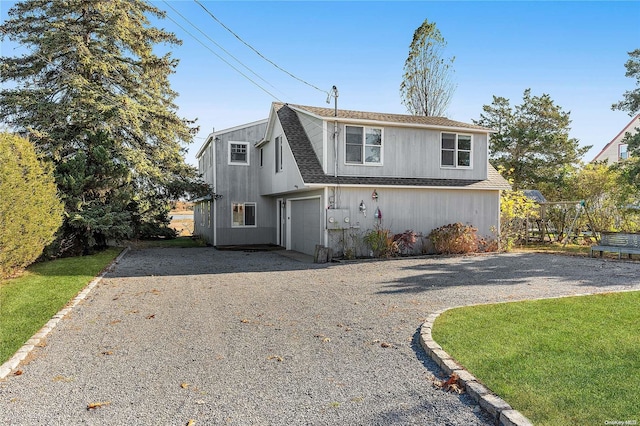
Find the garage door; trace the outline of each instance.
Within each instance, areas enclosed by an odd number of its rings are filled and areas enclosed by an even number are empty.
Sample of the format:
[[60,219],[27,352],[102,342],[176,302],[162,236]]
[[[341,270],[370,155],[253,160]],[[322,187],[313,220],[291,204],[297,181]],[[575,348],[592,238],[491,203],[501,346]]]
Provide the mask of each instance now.
[[299,200],[291,202],[291,250],[313,255],[315,251],[316,244],[321,244],[321,213],[320,198],[315,199]]

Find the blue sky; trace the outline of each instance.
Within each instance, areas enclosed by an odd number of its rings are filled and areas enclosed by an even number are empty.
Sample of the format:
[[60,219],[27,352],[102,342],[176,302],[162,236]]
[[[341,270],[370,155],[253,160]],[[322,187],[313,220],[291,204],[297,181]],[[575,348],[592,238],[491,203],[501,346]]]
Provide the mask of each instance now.
[[[296,76],[326,91],[336,84],[339,91],[338,108],[381,112],[406,113],[399,94],[404,64],[414,31],[426,19],[435,23],[448,43],[446,55],[456,57],[454,78],[457,87],[447,114],[449,118],[468,122],[479,117],[483,105],[492,103],[492,95],[508,97],[513,105],[520,103],[525,89],[531,88],[533,95],[549,94],[555,103],[571,113],[572,124],[571,137],[579,139],[581,144],[594,146],[583,160],[589,161],[632,119],[625,112],[611,111],[611,104],[621,99],[623,92],[634,88],[635,81],[624,76],[627,52],[640,47],[640,2],[520,2],[326,1],[322,2],[302,1],[201,1],[221,21],[266,57]],[[184,43],[172,49],[173,56],[181,61],[171,80],[173,89],[181,94],[177,101],[181,116],[198,119],[201,130],[190,147],[187,160],[195,165],[195,154],[213,128],[219,130],[267,117],[270,104],[275,99],[220,60],[212,51],[223,57],[282,102],[325,107],[326,94],[292,78],[259,57],[214,20],[194,1],[153,1],[153,5],[167,11],[168,18],[155,24],[176,34]],[[246,65],[249,71],[217,47],[197,30],[202,31]],[[2,18],[6,17],[7,6],[13,2],[2,1]],[[185,31],[197,37],[207,48]]]

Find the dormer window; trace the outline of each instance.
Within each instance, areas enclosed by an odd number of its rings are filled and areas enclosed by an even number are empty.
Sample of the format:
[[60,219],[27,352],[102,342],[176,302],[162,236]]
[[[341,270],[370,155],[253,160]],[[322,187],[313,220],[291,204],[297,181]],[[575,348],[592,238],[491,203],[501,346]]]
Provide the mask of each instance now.
[[365,164],[382,165],[382,153],[383,135],[382,128],[355,126],[346,126],[345,137],[345,161],[349,164]]
[[472,164],[472,136],[470,135],[451,133],[441,133],[441,167],[446,168],[471,168]]

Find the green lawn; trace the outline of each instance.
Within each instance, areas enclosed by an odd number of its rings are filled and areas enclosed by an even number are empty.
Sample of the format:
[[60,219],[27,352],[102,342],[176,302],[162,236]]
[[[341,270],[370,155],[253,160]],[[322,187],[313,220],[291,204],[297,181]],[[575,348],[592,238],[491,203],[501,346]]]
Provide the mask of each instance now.
[[68,258],[34,264],[20,277],[0,282],[0,364],[7,360],[53,316],[62,308],[95,277],[121,252],[122,248],[111,248],[97,254],[89,256]]
[[436,320],[432,337],[452,356],[488,387],[525,415],[536,425],[602,425],[614,421],[640,423],[640,291],[598,295],[458,308],[446,312]]

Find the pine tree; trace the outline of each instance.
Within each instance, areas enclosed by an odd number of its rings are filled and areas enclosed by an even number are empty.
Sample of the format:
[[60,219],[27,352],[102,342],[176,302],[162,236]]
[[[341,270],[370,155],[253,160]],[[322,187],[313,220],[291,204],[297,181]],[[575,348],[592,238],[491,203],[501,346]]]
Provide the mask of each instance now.
[[490,160],[493,166],[509,171],[513,182],[514,189],[540,189],[550,201],[559,197],[566,178],[579,165],[581,157],[592,147],[580,147],[577,139],[569,137],[570,125],[570,113],[563,111],[561,107],[555,104],[548,94],[533,97],[529,88],[524,92],[522,104],[512,107],[507,98],[494,96],[492,105],[485,105],[479,120],[473,120],[475,124],[487,127],[497,131],[490,137]]
[[198,181],[196,169],[184,162],[185,147],[192,139],[192,123],[177,116],[176,93],[170,88],[169,77],[174,72],[179,62],[168,53],[160,57],[153,52],[158,43],[170,48],[179,44],[179,40],[172,34],[150,25],[149,17],[163,18],[163,12],[144,0],[80,0],[58,1],[26,0],[9,9],[9,18],[0,27],[0,34],[24,46],[26,53],[21,56],[0,58],[0,82],[12,81],[14,86],[0,90],[0,119],[20,131],[28,132],[37,149],[54,162],[56,179],[66,206],[66,218],[61,239],[61,249],[85,250],[104,244],[108,239],[139,235],[144,229],[156,234],[166,225],[169,199],[181,195],[173,193],[172,188],[188,188],[199,193],[207,188]]

